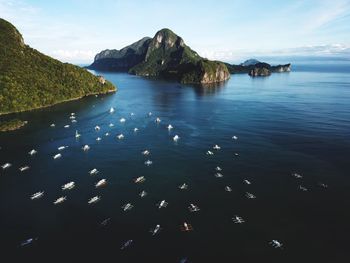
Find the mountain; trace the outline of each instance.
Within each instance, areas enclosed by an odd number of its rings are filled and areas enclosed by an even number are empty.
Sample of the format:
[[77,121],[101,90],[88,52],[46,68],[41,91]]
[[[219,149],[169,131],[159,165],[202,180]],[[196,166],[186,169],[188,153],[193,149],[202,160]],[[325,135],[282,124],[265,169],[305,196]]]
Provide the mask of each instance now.
[[0,18],[0,115],[9,113],[29,110],[49,106],[65,101],[77,99],[88,95],[111,92],[117,89],[102,77],[96,76],[90,73],[85,69],[66,63],[61,62],[43,54],[36,50],[27,46],[18,30],[10,23]]
[[127,71],[131,74],[156,78],[160,78],[173,79],[184,83],[205,84],[219,82],[229,79],[230,74],[225,64],[218,61],[212,61],[202,58],[198,54],[185,44],[184,40],[169,29],[162,29],[156,33],[152,39],[148,38],[144,38],[135,43],[120,50],[105,50],[96,55],[94,62],[87,68],[99,70]]
[[247,60],[240,64],[240,65],[245,66],[249,66],[254,65],[259,63],[261,62],[255,59],[249,59]]
[[120,50],[106,50],[102,51],[96,55],[93,63],[88,68],[99,70],[116,71],[127,71],[134,66],[140,63],[144,60],[146,55],[147,49],[151,40],[149,37],[145,37],[140,40],[128,46],[127,46]]

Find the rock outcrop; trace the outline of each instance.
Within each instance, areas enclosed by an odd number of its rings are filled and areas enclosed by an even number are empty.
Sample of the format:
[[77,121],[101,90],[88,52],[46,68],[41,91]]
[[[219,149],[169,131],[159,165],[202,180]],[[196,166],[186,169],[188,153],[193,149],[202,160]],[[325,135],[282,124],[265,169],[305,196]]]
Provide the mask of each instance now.
[[173,79],[183,83],[191,83],[204,84],[224,81],[230,78],[229,72],[225,64],[221,62],[208,60],[201,57],[198,54],[185,44],[184,40],[169,29],[162,29],[156,33],[152,39],[148,38],[144,38],[137,42],[120,50],[106,50],[96,55],[95,60],[88,68],[100,70],[127,71],[131,74],[148,77],[169,79]]
[[268,76],[272,73],[276,73],[289,72],[291,71],[291,64],[278,65],[274,66],[264,62],[261,62],[255,59],[250,59],[238,65],[225,63],[228,69],[231,74],[243,73],[247,73],[251,76]]

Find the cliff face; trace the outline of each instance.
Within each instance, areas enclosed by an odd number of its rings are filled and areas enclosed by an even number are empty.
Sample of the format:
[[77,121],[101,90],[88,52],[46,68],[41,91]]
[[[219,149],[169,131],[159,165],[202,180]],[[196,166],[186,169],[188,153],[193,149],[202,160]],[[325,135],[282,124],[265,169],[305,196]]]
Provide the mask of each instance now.
[[99,70],[116,71],[128,71],[132,67],[142,62],[145,58],[148,46],[152,38],[145,37],[138,41],[128,46],[127,46],[120,50],[106,50],[102,51],[96,55],[94,61],[88,68],[93,69]]
[[[198,54],[185,44],[184,40],[169,29],[162,29],[156,33],[152,39],[146,38],[141,42],[139,41],[119,51],[102,52],[97,55],[94,62],[89,68],[96,69],[101,69],[100,65],[103,65],[103,70],[115,70],[117,71],[122,69],[127,70],[130,74],[158,78],[172,79],[186,83],[210,83],[223,81],[228,79],[230,75],[224,63],[211,61],[201,58]],[[126,56],[131,53],[138,55],[137,59],[133,60]],[[131,46],[138,46],[133,51],[121,53],[125,49],[130,49]],[[118,65],[122,62],[127,61],[130,63],[124,63],[122,67]]]
[[271,73],[269,69],[264,67],[255,67],[254,69],[250,70],[248,74],[253,77],[262,76],[269,76]]
[[109,82],[105,80],[102,84],[98,77],[79,67],[66,63],[62,63],[37,51],[24,44],[22,36],[14,26],[5,20],[0,19],[0,115],[9,113],[29,110],[48,106],[65,101],[75,99],[94,94],[111,92],[117,89]]

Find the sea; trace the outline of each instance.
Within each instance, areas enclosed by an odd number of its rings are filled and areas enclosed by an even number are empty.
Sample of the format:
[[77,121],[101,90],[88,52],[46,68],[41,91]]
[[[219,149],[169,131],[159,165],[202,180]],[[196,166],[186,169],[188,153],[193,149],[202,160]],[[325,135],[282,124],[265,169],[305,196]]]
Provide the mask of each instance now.
[[[118,87],[117,93],[89,97],[43,109],[10,115],[30,122],[20,130],[0,134],[0,165],[11,164],[7,169],[0,168],[0,242],[1,262],[194,262],[345,262],[349,261],[350,205],[350,62],[311,63],[305,62],[292,64],[292,71],[288,73],[275,73],[268,77],[252,78],[246,74],[235,74],[225,83],[207,88],[139,77],[124,73],[92,72],[103,76]],[[62,190],[62,185],[74,181],[75,187],[70,190]],[[43,191],[42,197],[32,200],[31,195]],[[103,179],[107,182],[103,187],[96,187],[97,182]],[[88,204],[89,200],[97,195],[99,202]],[[63,203],[53,204],[60,197],[67,197]],[[88,172],[95,168],[99,172],[93,176]],[[192,203],[199,211],[189,211]],[[91,149],[84,151],[83,145],[88,145]],[[139,176],[145,180],[134,183]],[[37,154],[29,155],[32,149],[36,150]],[[19,167],[31,167],[21,172]],[[60,152],[61,158],[52,158]],[[75,139],[76,130],[81,136]],[[148,194],[141,197],[142,190]],[[131,209],[124,209],[127,203]]]

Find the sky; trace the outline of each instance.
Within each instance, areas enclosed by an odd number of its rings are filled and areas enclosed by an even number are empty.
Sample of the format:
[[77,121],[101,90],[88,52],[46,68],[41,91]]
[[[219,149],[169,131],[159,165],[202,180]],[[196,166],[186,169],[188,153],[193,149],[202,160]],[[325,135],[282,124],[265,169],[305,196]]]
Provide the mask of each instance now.
[[107,49],[120,49],[146,36],[153,37],[156,32],[163,28],[169,28],[184,39],[185,43],[204,57],[231,62],[259,56],[332,56],[350,58],[350,0],[268,0],[260,1],[244,0],[227,0],[215,1],[197,0],[177,1],[155,0],[150,1],[130,0],[0,0],[0,17],[9,21],[22,33],[26,44],[46,54],[65,62],[78,63],[90,63],[98,52]]

